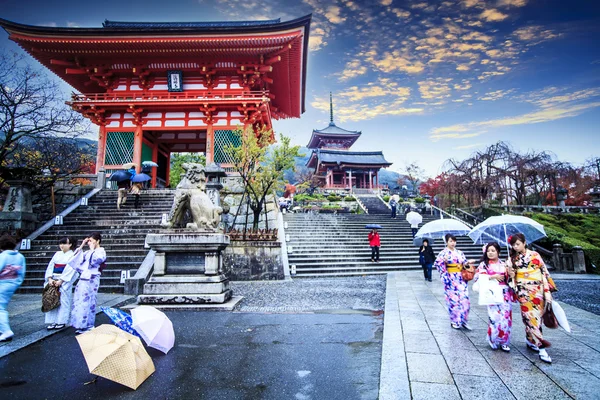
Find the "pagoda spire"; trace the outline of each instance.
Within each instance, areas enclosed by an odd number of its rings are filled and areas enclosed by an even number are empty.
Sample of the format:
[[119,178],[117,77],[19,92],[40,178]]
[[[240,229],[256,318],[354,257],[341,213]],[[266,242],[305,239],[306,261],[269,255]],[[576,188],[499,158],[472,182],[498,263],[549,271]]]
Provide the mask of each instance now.
[[333,121],[333,109],[332,96],[332,92],[330,92],[330,124],[328,125],[335,125]]

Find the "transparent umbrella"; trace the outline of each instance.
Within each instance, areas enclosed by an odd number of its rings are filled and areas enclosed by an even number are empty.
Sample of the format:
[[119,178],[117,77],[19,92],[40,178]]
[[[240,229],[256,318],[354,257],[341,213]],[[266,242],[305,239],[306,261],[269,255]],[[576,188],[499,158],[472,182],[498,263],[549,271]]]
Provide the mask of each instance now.
[[412,225],[417,225],[421,224],[423,219],[421,215],[418,213],[414,211],[412,211],[406,214],[406,221],[407,221]]
[[523,234],[527,242],[531,243],[546,236],[544,228],[541,224],[528,217],[511,215],[491,216],[473,228],[467,235],[476,243],[483,244],[490,242],[496,242],[509,248],[508,238],[512,235],[519,232]]
[[415,238],[444,238],[445,234],[450,234],[458,236],[465,235],[471,231],[470,227],[458,220],[449,218],[448,218],[431,221],[423,225],[416,233]]

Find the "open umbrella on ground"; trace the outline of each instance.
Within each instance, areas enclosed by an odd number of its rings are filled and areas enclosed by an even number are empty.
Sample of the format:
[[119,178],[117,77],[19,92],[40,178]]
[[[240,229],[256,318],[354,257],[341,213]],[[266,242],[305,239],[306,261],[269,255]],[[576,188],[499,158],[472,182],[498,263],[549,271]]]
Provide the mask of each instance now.
[[154,364],[145,349],[140,339],[112,325],[104,324],[76,337],[90,372],[94,374],[129,387],[135,390],[155,371]]
[[173,347],[175,338],[172,322],[168,318],[163,312],[153,307],[144,305],[132,309],[133,327],[142,337],[149,347],[158,349],[166,354]]
[[378,224],[368,224],[364,227],[367,229],[382,229],[382,226]]
[[421,215],[418,213],[414,211],[410,211],[410,212],[406,214],[406,221],[407,221],[412,225],[417,225],[421,224],[423,219]]
[[152,178],[148,175],[144,173],[138,173],[132,178],[131,179],[132,182],[143,182],[151,180]]
[[122,168],[125,169],[135,168],[136,166],[136,164],[132,162],[131,163],[127,163],[123,164]]
[[528,217],[512,215],[501,215],[487,218],[487,219],[474,227],[467,235],[476,243],[483,244],[491,242],[497,242],[501,245],[509,248],[508,238],[512,235],[519,232],[523,234],[527,242],[531,243],[546,236],[544,228],[541,224]]
[[120,171],[113,172],[110,176],[109,181],[114,181],[119,182],[132,179],[131,178],[131,174],[129,172],[122,170],[118,170]]
[[158,164],[152,161],[143,161],[142,164],[143,166],[152,167],[158,167]]
[[136,336],[141,337],[139,334],[132,326],[133,323],[132,318],[129,314],[121,310],[116,308],[106,307],[101,307],[102,312],[106,314],[116,326],[126,332]]
[[451,218],[445,218],[428,222],[421,227],[416,233],[415,238],[443,238],[447,234],[459,236],[468,234],[471,230],[467,225],[458,220]]

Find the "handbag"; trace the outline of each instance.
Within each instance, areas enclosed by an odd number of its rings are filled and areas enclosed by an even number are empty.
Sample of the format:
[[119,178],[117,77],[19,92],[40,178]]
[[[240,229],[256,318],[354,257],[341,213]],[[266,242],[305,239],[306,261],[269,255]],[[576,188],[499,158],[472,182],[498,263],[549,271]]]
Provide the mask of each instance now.
[[47,312],[59,307],[60,305],[60,288],[49,284],[44,287],[42,295],[42,309],[41,307],[42,312]]
[[475,272],[475,268],[470,266],[469,267],[463,266],[462,270],[461,271],[462,279],[466,282],[470,281],[474,278]]
[[479,292],[479,305],[493,305],[500,304],[504,303],[504,290],[496,280],[491,280],[485,275],[480,275],[478,282],[480,283]]
[[559,324],[554,313],[552,308],[552,304],[548,302],[546,302],[543,315],[542,314],[542,319],[543,323],[547,328],[554,329],[558,328]]

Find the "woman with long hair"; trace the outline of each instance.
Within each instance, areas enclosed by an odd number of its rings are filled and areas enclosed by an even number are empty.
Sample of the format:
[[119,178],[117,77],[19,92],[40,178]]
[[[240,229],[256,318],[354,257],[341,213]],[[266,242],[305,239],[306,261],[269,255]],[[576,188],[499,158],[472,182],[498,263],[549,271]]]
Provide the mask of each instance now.
[[461,271],[468,263],[464,253],[456,248],[456,237],[448,233],[445,237],[446,243],[446,247],[438,255],[434,264],[440,274],[444,286],[445,294],[445,298],[449,313],[452,328],[457,329],[464,328],[471,331],[468,321],[470,306],[468,291],[468,284],[462,277]]
[[508,281],[509,275],[505,263],[499,258],[501,249],[498,243],[494,242],[485,245],[482,260],[478,267],[475,279],[477,280],[482,275],[487,275],[490,281],[496,280],[503,289],[503,294],[504,302],[500,304],[487,305],[488,309],[489,324],[487,334],[487,339],[491,348],[495,350],[499,348],[506,352],[510,352],[510,342],[512,326],[512,303],[514,300],[514,295],[513,291],[508,285]]
[[73,257],[76,246],[76,239],[69,237],[64,237],[59,240],[59,246],[60,250],[56,252],[48,264],[45,276],[45,285],[55,286],[59,288],[60,292],[60,306],[45,313],[45,322],[47,324],[47,330],[58,330],[63,328],[69,323],[73,294],[72,287],[77,278],[78,274],[74,269],[66,267],[69,260]]
[[527,249],[525,236],[521,233],[517,233],[508,238],[510,246],[510,258],[508,262],[510,279],[509,283],[515,291],[520,305],[523,322],[525,326],[527,346],[538,353],[541,360],[548,363],[552,361],[546,350],[551,344],[542,337],[542,317],[546,304],[552,302],[551,291],[555,291],[556,287],[541,256],[537,252]]
[[[101,247],[101,235],[97,232],[93,232],[90,236],[84,239],[81,245],[75,252],[72,259],[69,261],[68,266],[80,274],[79,281],[75,289],[73,300],[73,307],[71,315],[71,326],[77,329],[77,333],[82,333],[93,328],[95,321],[97,295],[99,287],[101,271],[106,259],[105,249]],[[83,251],[85,245],[89,245],[89,250]]]

